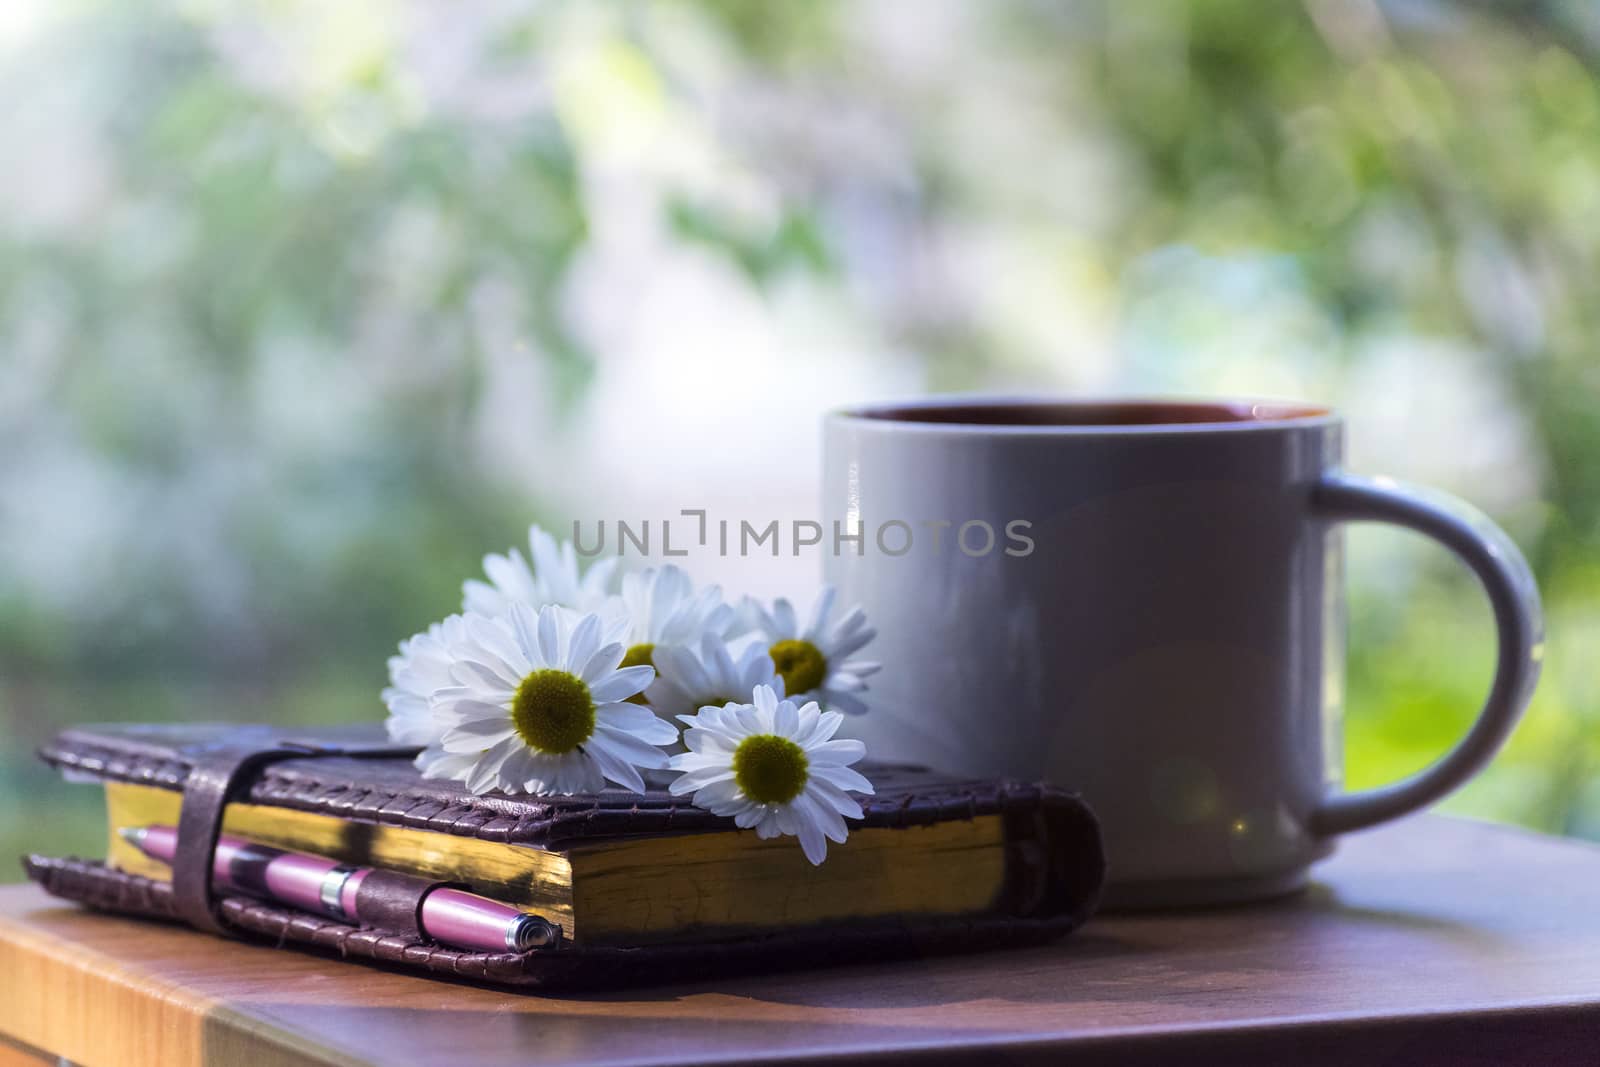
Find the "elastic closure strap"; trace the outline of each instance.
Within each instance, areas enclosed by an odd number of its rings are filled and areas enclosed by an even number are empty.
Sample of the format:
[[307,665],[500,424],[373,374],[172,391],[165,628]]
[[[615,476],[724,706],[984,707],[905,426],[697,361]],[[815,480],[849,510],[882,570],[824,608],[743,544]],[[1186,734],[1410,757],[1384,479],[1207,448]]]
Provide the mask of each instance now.
[[347,917],[364,927],[382,930],[420,940],[427,938],[421,918],[422,905],[429,893],[438,888],[466,888],[461,885],[390,871],[373,869],[364,875],[355,893],[354,915]]
[[184,785],[172,871],[173,903],[179,916],[197,928],[222,935],[227,932],[217,916],[217,903],[212,890],[213,858],[227,803],[241,792],[262,768],[276,761],[334,756],[362,758],[413,758],[420,750],[419,746],[379,745],[332,746],[321,743],[301,743],[288,738],[273,746],[254,748],[226,747],[208,748],[186,755],[191,766]]

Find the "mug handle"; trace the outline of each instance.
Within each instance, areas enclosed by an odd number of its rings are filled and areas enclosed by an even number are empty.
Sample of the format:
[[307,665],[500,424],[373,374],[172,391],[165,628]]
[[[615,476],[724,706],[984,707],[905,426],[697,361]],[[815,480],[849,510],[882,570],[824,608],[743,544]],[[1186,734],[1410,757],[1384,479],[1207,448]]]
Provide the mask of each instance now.
[[1451,550],[1471,568],[1489,597],[1497,632],[1498,656],[1492,687],[1475,723],[1457,745],[1428,768],[1396,783],[1367,790],[1328,796],[1310,817],[1310,828],[1317,834],[1334,834],[1369,827],[1424,807],[1463,784],[1485,765],[1508,737],[1532,695],[1543,654],[1543,625],[1538,591],[1527,562],[1508,536],[1479,512],[1464,503],[1438,491],[1402,485],[1389,479],[1366,479],[1332,471],[1313,488],[1311,503],[1314,514],[1336,522],[1365,521],[1387,522],[1425,534]]

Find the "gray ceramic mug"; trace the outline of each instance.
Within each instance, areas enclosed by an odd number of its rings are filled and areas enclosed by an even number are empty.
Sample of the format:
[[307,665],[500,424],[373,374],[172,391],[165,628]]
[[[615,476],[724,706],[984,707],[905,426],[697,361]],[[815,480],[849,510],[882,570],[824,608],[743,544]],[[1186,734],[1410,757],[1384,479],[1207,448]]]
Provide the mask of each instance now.
[[[1343,473],[1341,421],[1326,409],[1278,403],[1068,402],[952,397],[830,414],[825,423],[824,517],[837,524],[825,567],[843,602],[863,604],[878,628],[872,712],[846,725],[879,758],[909,759],[964,773],[1047,779],[1081,790],[1103,822],[1111,868],[1108,904],[1133,907],[1224,902],[1278,894],[1304,885],[1310,863],[1330,852],[1332,837],[1422,808],[1460,785],[1484,765],[1509,734],[1534,689],[1543,644],[1538,593],[1525,561],[1507,536],[1470,508],[1441,494]],[[1477,574],[1492,604],[1499,644],[1494,682],[1478,719],[1458,745],[1422,773],[1387,787],[1352,794],[1340,791],[1343,654],[1342,525],[1375,520],[1410,528],[1445,544]]]

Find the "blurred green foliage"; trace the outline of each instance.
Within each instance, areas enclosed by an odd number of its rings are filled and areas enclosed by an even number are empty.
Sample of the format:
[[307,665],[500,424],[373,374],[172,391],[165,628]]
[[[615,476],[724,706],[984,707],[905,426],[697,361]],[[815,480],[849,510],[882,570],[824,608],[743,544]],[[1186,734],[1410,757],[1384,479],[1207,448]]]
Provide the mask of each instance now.
[[[1544,685],[1508,752],[1452,808],[1600,838],[1600,307],[1591,297],[1600,241],[1600,32],[1581,4],[1200,0],[1182,3],[596,3],[510,12],[476,4],[23,5],[0,26],[0,86],[15,105],[0,138],[0,493],[0,702],[12,742],[0,759],[0,847],[97,850],[92,803],[31,763],[31,747],[68,720],[200,718],[315,720],[372,718],[385,655],[396,639],[451,609],[482,552],[511,544],[547,500],[541,485],[485,461],[485,412],[506,362],[538,365],[529,406],[563,424],[605,360],[603,321],[629,316],[639,275],[579,269],[598,248],[649,221],[678,246],[725,260],[737,284],[778,305],[796,276],[837,295],[876,352],[911,353],[927,388],[1104,386],[1152,391],[1305,388],[1359,411],[1382,404],[1396,350],[1427,349],[1486,396],[1514,430],[1459,489],[1485,502],[1526,548],[1546,594],[1551,636]],[[1419,768],[1460,734],[1486,687],[1491,633],[1475,588],[1447,561],[1356,533],[1347,740],[1351,784],[1375,784]],[[1383,443],[1403,472],[1435,472],[1491,431],[1469,424]],[[1116,352],[1095,370],[1055,333],[1056,314],[1091,325],[1084,349]],[[68,803],[70,816],[42,822],[44,804]],[[640,254],[642,275],[674,268]]]

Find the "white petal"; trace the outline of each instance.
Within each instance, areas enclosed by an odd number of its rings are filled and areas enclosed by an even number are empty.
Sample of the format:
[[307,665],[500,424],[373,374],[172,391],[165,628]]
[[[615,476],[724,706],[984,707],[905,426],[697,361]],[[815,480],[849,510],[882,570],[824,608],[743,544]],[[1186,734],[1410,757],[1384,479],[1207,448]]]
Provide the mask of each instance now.
[[517,549],[513,547],[504,555],[495,553],[486,554],[482,562],[485,574],[503,593],[514,594],[526,585],[526,579],[531,576],[527,563]]
[[462,626],[468,639],[503,663],[511,675],[519,678],[528,672],[529,666],[507,621],[479,615],[465,617]]
[[555,792],[565,794],[595,793],[604,788],[604,776],[598,764],[587,754],[580,750],[563,754],[557,758],[557,767],[552,784]]
[[531,791],[526,782],[536,777],[536,766],[535,753],[524,745],[519,747],[507,757],[498,770],[499,778],[503,781],[513,782],[518,790]]
[[498,613],[505,608],[504,596],[487,583],[474,579],[469,579],[463,583],[463,611],[489,615]]
[[595,732],[585,745],[604,745],[623,759],[640,767],[655,769],[662,769],[668,767],[668,756],[660,748],[625,731],[614,729],[602,723],[597,725]]
[[837,591],[832,585],[825,585],[821,590],[815,603],[810,621],[802,634],[803,638],[815,644],[820,644],[819,639],[823,636]]
[[742,801],[742,793],[730,773],[726,778],[709,780],[696,791],[695,802],[699,806],[712,810]]
[[688,648],[674,647],[657,648],[653,658],[660,677],[669,681],[676,687],[693,698],[702,698],[712,693],[712,684],[699,660]]
[[509,722],[509,711],[506,703],[493,703],[469,697],[440,702],[434,705],[435,717],[439,719],[446,729],[464,722],[496,719]]
[[609,702],[596,710],[597,721],[604,721],[617,728],[632,731],[654,729],[656,723],[663,721],[647,706],[621,701]]
[[645,791],[645,784],[637,769],[606,745],[591,743],[586,746],[587,752],[607,779],[623,788],[641,793]]
[[587,614],[582,617],[572,631],[564,659],[567,669],[580,673],[601,646],[601,620],[597,615]]
[[[589,609],[602,619],[602,644],[631,644],[632,618],[626,603],[620,596],[602,596],[591,603]],[[611,563],[616,561],[605,561]]]
[[523,746],[519,738],[513,736],[494,745],[482,754],[466,781],[468,789],[474,793],[481,793],[495,787],[497,783],[499,769],[510,756]]
[[747,676],[752,680],[740,687],[747,692],[776,674],[771,659],[764,644],[758,641],[747,645],[735,660],[732,654],[733,646],[722,640],[707,638],[702,648],[702,658],[710,671],[714,671],[718,678],[725,680],[741,680]]
[[726,754],[703,754],[691,751],[673,755],[669,761],[669,767],[674,770],[681,771],[691,771],[713,766],[731,766]]
[[519,769],[523,776],[521,783],[522,791],[537,795],[546,795],[554,792],[554,785],[560,766],[559,757],[529,750]]
[[810,746],[805,750],[809,760],[815,763],[841,765],[853,763],[863,758],[867,752],[864,743],[854,739],[835,739]]
[[754,708],[750,705],[729,704],[722,707],[701,707],[697,716],[700,726],[725,738],[732,744],[736,744],[751,733],[742,720],[741,715],[747,712],[754,715]]
[[[809,818],[801,817],[798,821],[797,835],[806,858],[814,865],[819,865],[826,859],[827,847],[826,838],[819,823]],[[805,801],[804,795],[797,798],[791,807]]]
[[591,697],[597,704],[623,701],[628,697],[642,692],[655,677],[655,670],[647,665],[638,665],[619,669],[590,686]]
[[563,666],[561,614],[558,605],[548,605],[540,610],[536,622],[536,637],[540,653],[546,663],[552,666]]
[[[695,805],[709,811],[718,816],[734,818],[736,825],[741,825],[738,821],[739,817],[751,809],[761,807],[753,804],[747,799],[737,795],[730,799],[724,799],[696,801]],[[756,825],[752,822],[746,825]]]
[[735,625],[742,626],[745,632],[757,632],[769,641],[776,640],[775,622],[765,607],[752,597],[746,595],[741,597],[736,610],[740,622]]
[[867,645],[877,634],[872,628],[862,628],[853,633],[845,635],[836,635],[830,646],[825,650],[825,654],[830,662],[844,663],[851,655]]
[[799,708],[797,718],[797,725],[794,733],[789,736],[804,748],[813,741],[823,739],[813,737],[821,719],[821,712],[817,703],[813,701],[806,703]]
[[543,669],[550,666],[549,660],[540,652],[537,636],[537,616],[532,608],[524,603],[513,604],[510,610],[509,618],[518,647],[522,654],[527,660],[531,669]]
[[430,744],[437,741],[442,732],[440,725],[430,719],[391,716],[385,720],[386,733],[390,740],[399,744]]
[[791,803],[773,807],[773,814],[774,824],[781,833],[792,835],[798,833],[801,821]]
[[440,742],[441,747],[448,752],[463,752],[482,751],[517,736],[515,729],[508,720],[485,719],[460,724],[442,735]]
[[522,679],[504,677],[487,664],[470,660],[460,660],[453,665],[450,672],[452,679],[459,684],[471,686],[485,694],[514,692],[518,687]]
[[728,761],[737,746],[732,740],[714,731],[699,729],[690,729],[684,732],[682,740],[690,753],[703,758],[712,758]]
[[[734,779],[733,771],[725,765],[719,765],[688,771],[673,782],[673,790],[678,793],[703,789],[715,783],[724,782],[732,783]],[[736,793],[738,788],[735,783],[732,788]]]
[[637,705],[607,704],[597,709],[597,727],[602,726],[612,731],[630,734],[640,740],[652,745],[669,745],[679,741],[679,732],[676,726],[651,714],[649,719],[624,725],[616,710],[622,707],[637,707]]
[[834,811],[847,818],[858,819],[862,818],[864,813],[859,802],[830,781],[815,773],[808,782],[807,787],[819,801],[828,804]]
[[591,655],[581,667],[579,674],[586,683],[591,685],[617,669],[625,654],[625,650],[620,643],[613,642],[602,646]]
[[790,602],[785,598],[779,598],[774,601],[772,613],[772,618],[777,634],[781,638],[791,639],[798,636],[798,630],[795,612]]
[[775,704],[774,717],[774,732],[783,738],[791,738],[795,736],[799,723],[799,718],[797,709],[793,702],[786,699]]
[[813,779],[819,779],[831,784],[841,790],[851,790],[870,795],[876,791],[870,781],[853,768],[840,765],[816,762],[812,762],[809,773]]
[[794,800],[794,804],[801,812],[803,817],[812,822],[828,839],[842,844],[848,836],[848,830],[841,815],[827,803],[819,800],[809,789]]
[[865,610],[858,605],[853,607],[843,615],[827,637],[831,645],[837,646],[839,641],[852,639],[864,632],[871,636],[875,635],[875,631],[868,625]]
[[745,736],[771,732],[771,715],[763,715],[758,707],[750,705],[734,706],[724,709],[726,714],[731,715]]
[[865,686],[864,680],[881,670],[881,663],[874,661],[852,660],[846,662],[842,662],[837,669],[842,675],[854,677],[856,685]]
[[436,745],[425,750],[415,758],[414,763],[424,778],[439,778],[462,779],[467,775],[481,753],[461,754],[446,753]]

